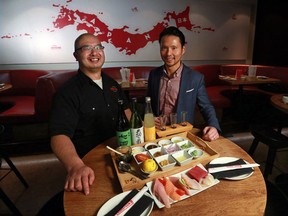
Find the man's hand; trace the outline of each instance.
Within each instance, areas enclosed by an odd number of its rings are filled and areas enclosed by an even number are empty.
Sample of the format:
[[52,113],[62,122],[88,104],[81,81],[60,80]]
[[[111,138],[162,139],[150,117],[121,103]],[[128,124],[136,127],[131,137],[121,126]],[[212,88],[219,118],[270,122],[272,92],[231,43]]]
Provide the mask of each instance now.
[[203,129],[203,134],[202,139],[206,140],[207,141],[211,141],[215,140],[219,138],[219,135],[217,129],[214,127],[208,126]]
[[93,184],[95,178],[94,173],[94,171],[89,167],[84,164],[80,165],[78,165],[69,170],[66,180],[65,187],[64,187],[66,191],[84,191],[82,192],[86,195],[90,194],[89,193],[90,186]]

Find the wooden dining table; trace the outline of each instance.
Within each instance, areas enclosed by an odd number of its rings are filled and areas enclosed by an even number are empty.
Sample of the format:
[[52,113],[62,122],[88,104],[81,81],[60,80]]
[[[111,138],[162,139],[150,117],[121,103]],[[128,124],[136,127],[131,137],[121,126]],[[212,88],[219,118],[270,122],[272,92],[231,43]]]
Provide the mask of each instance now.
[[4,85],[0,87],[0,92],[3,92],[13,87],[12,86],[12,85],[8,83],[5,83]]
[[228,84],[234,86],[239,86],[239,92],[242,92],[245,85],[256,85],[265,84],[276,83],[280,83],[281,81],[280,79],[263,76],[254,76],[256,77],[243,76],[242,78],[238,79],[233,75],[229,75],[225,76],[220,75],[219,78],[219,79]]
[[[248,178],[241,180],[222,180],[217,184],[208,189],[186,199],[173,204],[170,208],[159,208],[155,205],[150,215],[154,216],[185,215],[264,215],[267,198],[267,194],[265,182],[259,167],[255,167],[254,173]],[[113,164],[110,152],[106,147],[108,145],[115,148],[117,139],[113,138],[104,142],[93,149],[83,158],[84,163],[92,168],[95,173],[95,180],[93,184],[90,188],[90,195],[85,195],[80,192],[64,192],[64,208],[67,216],[74,215],[96,215],[99,210],[109,199],[122,192]],[[211,147],[220,154],[220,157],[234,157],[241,158],[250,163],[255,163],[253,159],[240,147],[228,139],[222,137],[209,143]],[[196,133],[200,130],[192,129],[193,133]]]
[[282,97],[285,95],[283,94],[276,94],[272,96],[271,95],[270,101],[271,99],[271,104],[276,108],[286,114],[288,114],[288,104],[285,104],[282,99]]

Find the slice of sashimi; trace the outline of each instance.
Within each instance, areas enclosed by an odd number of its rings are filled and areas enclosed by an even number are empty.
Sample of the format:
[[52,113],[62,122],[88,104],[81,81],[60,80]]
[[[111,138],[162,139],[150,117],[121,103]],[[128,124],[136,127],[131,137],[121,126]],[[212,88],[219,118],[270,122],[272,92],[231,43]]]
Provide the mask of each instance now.
[[174,201],[178,201],[182,198],[181,197],[176,191],[177,189],[169,179],[170,178],[166,178],[166,181],[164,186],[165,190],[169,197],[173,199]]
[[176,187],[184,191],[186,195],[190,196],[190,193],[188,189],[182,184],[181,183],[179,178],[174,176],[170,176],[169,178],[170,180],[174,185]]
[[200,180],[200,183],[205,186],[210,186],[214,184],[215,180],[213,176],[209,173],[208,175]]
[[166,208],[170,208],[171,206],[169,199],[169,197],[166,192],[163,184],[160,182],[158,178],[157,177],[154,181],[152,192],[158,199],[158,200],[164,204]]
[[187,172],[190,177],[196,179],[199,183],[200,181],[200,180],[208,175],[208,172],[204,170],[198,166],[196,164],[196,166],[192,168]]
[[191,178],[187,175],[183,173],[181,175],[181,179],[183,180],[185,184],[188,188],[188,189],[192,189],[199,190],[202,188],[201,184],[196,181],[195,179]]

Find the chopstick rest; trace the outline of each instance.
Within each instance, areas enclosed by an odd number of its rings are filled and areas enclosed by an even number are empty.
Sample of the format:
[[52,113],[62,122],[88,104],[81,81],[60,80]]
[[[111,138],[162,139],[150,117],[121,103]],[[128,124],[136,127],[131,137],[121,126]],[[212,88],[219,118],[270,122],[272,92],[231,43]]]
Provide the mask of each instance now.
[[[239,169],[223,171],[212,173],[213,177],[218,179],[229,178],[251,173],[255,170],[251,168],[241,168],[243,169]],[[242,159],[238,159],[238,160],[230,162],[223,164],[209,164],[207,165],[207,169],[216,167],[220,167],[233,165],[237,165],[246,164],[244,160]]]

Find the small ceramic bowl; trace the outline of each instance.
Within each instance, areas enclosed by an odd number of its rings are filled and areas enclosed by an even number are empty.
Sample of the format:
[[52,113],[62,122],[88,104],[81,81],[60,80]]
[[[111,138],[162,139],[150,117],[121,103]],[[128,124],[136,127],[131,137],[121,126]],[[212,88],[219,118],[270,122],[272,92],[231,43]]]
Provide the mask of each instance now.
[[163,146],[164,149],[165,147],[166,152],[169,154],[171,154],[180,150],[179,146],[176,144],[169,144],[171,145]]
[[132,154],[134,155],[145,151],[145,148],[140,146],[134,146],[136,147],[132,147]]
[[284,104],[288,104],[288,95],[284,95],[282,98],[282,100]]
[[188,150],[188,154],[189,154],[194,158],[192,159],[196,159],[202,156],[203,155],[203,151],[201,149],[195,148],[191,148],[193,149]]
[[158,148],[154,148],[149,150],[148,151],[151,157],[156,158],[163,155],[167,154],[167,152],[165,148],[163,147],[156,147]]
[[141,171],[146,174],[151,174],[157,171],[158,170],[158,166],[156,162],[155,161],[156,160],[152,160],[150,161],[154,161],[155,164],[156,165],[154,170],[150,171],[146,171],[143,169],[144,163],[141,164]]
[[193,143],[192,142],[188,140],[184,140],[184,141],[179,142],[176,144],[180,147],[179,148],[183,150],[186,149],[186,150],[191,148],[194,147]]
[[117,161],[124,161],[129,163],[129,161],[130,163],[133,157],[132,154],[132,148],[129,146],[120,146],[116,149],[119,153],[120,152],[124,155],[119,155],[117,154],[116,162]]
[[193,157],[189,154],[188,153],[186,150],[182,150],[177,152],[176,152],[172,154],[173,159],[174,158],[178,165],[182,166],[182,165],[186,164],[190,161],[191,161]]
[[164,171],[172,168],[176,165],[176,161],[174,159],[171,155],[165,154],[167,155],[163,155],[156,158],[155,159],[158,165],[162,171]]
[[160,146],[156,143],[151,142],[146,144],[145,144],[144,148],[147,150],[148,150],[159,147]]
[[185,140],[184,139],[183,137],[175,136],[176,137],[172,137],[171,140],[173,143],[177,143]]
[[142,163],[143,163],[144,160],[143,160],[139,160],[143,158],[144,159],[146,156],[146,159],[151,159],[151,157],[149,153],[147,152],[149,151],[145,151],[134,155],[133,156],[134,159],[138,166],[139,165]]
[[167,139],[163,139],[163,140],[158,141],[158,145],[160,146],[164,146],[172,144],[172,141]]

